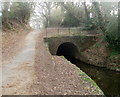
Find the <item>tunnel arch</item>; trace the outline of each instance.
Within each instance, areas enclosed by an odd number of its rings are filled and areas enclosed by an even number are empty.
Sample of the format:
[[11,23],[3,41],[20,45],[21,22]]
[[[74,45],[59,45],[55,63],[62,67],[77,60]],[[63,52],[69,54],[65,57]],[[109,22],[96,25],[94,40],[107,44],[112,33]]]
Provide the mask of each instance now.
[[77,59],[77,58],[79,55],[79,51],[76,45],[70,42],[65,42],[61,44],[60,44],[57,50],[56,55],[61,56],[63,56],[68,59],[69,58],[73,58]]

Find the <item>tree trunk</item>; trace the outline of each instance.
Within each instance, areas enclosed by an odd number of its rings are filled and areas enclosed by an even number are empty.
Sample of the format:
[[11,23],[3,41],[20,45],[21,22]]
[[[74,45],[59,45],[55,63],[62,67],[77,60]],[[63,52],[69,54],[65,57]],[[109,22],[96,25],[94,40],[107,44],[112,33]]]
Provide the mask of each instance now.
[[4,23],[8,23],[8,12],[9,6],[9,2],[4,2],[4,14],[3,21]]
[[51,2],[47,2],[49,3],[46,3],[47,11],[47,18],[48,16],[47,24],[48,28],[50,25],[50,15],[51,11],[50,13],[51,9]]
[[97,15],[100,28],[104,33],[106,32],[105,23],[102,15],[100,10],[98,2],[92,2],[93,6],[94,6],[96,15]]
[[118,4],[118,38],[120,38],[120,32],[119,34],[120,28],[120,1]]
[[85,2],[83,3],[85,10],[86,18],[88,22],[90,22],[90,18],[88,10]]

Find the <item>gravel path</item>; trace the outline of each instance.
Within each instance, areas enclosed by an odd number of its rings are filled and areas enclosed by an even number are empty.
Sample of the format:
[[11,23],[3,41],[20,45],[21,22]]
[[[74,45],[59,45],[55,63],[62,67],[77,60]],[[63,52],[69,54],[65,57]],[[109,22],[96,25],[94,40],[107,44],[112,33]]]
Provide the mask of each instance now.
[[25,42],[25,38],[27,35],[29,31],[30,33],[30,30],[25,29],[23,30],[22,28],[21,31],[20,29],[18,33],[14,31],[12,32],[13,31],[9,32],[3,32],[2,35],[3,33],[2,38],[2,63],[3,65],[9,63],[9,61],[13,59],[22,48],[24,45],[23,45]]
[[24,45],[21,51],[19,51],[19,52],[8,64],[4,64],[2,67],[2,91],[3,95],[7,95],[22,94],[28,94],[29,96],[28,88],[29,90],[30,85],[32,82],[34,78],[34,62],[35,50],[36,40],[35,40],[40,31],[33,31],[31,32],[27,35],[27,36],[24,41]]

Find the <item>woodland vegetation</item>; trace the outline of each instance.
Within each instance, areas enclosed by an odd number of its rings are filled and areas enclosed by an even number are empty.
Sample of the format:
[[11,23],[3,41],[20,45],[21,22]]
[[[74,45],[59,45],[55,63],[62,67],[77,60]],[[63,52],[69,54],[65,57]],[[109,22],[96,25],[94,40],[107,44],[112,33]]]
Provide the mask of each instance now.
[[37,3],[33,2],[2,2],[1,5],[2,6],[1,11],[2,15],[0,17],[2,17],[2,23],[3,27],[10,29],[13,27],[11,21],[16,21],[22,24],[26,24],[25,25],[29,24],[34,27],[37,28],[46,27],[44,28],[53,27],[82,27],[84,31],[85,30],[94,30],[96,29],[101,31],[98,33],[102,33],[103,35],[103,41],[107,41],[109,43],[105,46],[113,49],[114,54],[119,54],[120,52],[120,38],[119,25],[120,21],[119,17],[120,13],[119,14],[118,5],[120,5],[116,2],[99,2],[95,1],[97,2],[35,2]]
[[24,24],[28,24],[30,17],[31,14],[33,10],[33,8],[32,8],[34,3],[22,2],[3,2],[1,3],[2,9],[2,26],[8,29],[12,29],[14,25],[13,26],[12,21],[15,21],[22,25],[22,24],[26,25]]

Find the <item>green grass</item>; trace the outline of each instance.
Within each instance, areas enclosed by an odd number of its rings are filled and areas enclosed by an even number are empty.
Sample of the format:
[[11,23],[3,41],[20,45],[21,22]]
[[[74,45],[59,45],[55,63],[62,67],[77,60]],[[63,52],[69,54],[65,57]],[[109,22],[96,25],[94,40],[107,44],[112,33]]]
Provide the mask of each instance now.
[[95,46],[97,48],[98,48],[102,45],[100,43],[96,43]]
[[114,50],[113,50],[108,57],[109,60],[110,58],[110,60],[114,58],[116,56],[120,54],[120,53]]
[[61,58],[66,59],[64,56],[60,56]]

